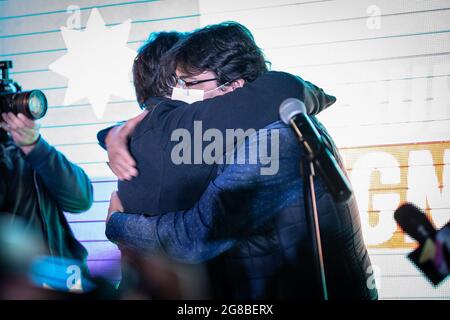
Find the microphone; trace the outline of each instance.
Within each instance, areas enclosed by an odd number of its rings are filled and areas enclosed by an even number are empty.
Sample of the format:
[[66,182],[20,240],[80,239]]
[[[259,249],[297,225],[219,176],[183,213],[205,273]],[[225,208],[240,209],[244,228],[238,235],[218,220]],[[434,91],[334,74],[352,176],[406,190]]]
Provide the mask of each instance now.
[[394,211],[394,218],[401,228],[409,235],[421,244],[423,244],[428,238],[434,239],[436,234],[436,230],[431,223],[427,218],[424,212],[419,209],[418,207],[411,203],[404,203]]
[[450,273],[450,222],[438,231],[433,226],[426,216],[424,212],[411,203],[404,203],[394,213],[394,218],[402,229],[413,238],[419,242],[419,247],[410,253],[408,257],[426,276],[435,286],[446,278]]
[[334,199],[339,202],[344,202],[348,200],[352,194],[352,189],[350,183],[333,155],[327,147],[317,129],[307,114],[306,107],[302,101],[294,98],[288,98],[281,103],[279,110],[281,120],[287,125],[291,125],[300,140],[303,144],[310,160],[313,161]]

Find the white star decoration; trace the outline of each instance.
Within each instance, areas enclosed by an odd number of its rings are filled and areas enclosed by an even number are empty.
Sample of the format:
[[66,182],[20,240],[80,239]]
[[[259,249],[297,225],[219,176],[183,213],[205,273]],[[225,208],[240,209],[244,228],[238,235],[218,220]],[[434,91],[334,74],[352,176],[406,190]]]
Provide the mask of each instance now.
[[127,20],[121,24],[107,29],[98,9],[94,8],[91,13],[84,32],[61,27],[61,32],[69,52],[49,66],[50,69],[68,78],[69,80],[65,96],[64,105],[71,104],[86,97],[90,102],[97,117],[101,119],[111,95],[126,99],[135,99],[134,91],[129,77],[136,52],[126,46],[131,26],[131,20]]

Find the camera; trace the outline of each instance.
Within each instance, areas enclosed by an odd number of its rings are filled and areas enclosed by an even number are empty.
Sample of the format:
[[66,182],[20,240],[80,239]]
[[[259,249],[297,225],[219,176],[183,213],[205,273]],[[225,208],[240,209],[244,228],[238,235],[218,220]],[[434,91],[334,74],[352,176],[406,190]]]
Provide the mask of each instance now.
[[21,87],[9,77],[9,70],[13,66],[12,61],[0,61],[0,67],[2,76],[0,80],[0,114],[2,113],[11,112],[15,114],[21,113],[33,120],[39,119],[45,116],[48,106],[46,97],[42,91],[38,90],[22,91]]

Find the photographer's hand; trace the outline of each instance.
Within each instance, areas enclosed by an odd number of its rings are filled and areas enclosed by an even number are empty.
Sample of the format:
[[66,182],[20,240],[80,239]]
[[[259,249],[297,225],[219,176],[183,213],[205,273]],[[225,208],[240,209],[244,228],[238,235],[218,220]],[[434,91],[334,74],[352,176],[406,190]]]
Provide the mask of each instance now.
[[13,140],[17,146],[21,148],[24,153],[27,154],[33,150],[35,145],[39,138],[39,125],[34,121],[28,118],[24,115],[20,113],[17,116],[10,112],[8,113],[2,113],[1,116],[5,123],[2,124],[2,128],[8,132],[9,132]]
[[148,111],[144,111],[139,115],[129,120],[123,125],[112,128],[106,137],[105,142],[109,160],[108,165],[116,176],[121,180],[130,180],[138,175],[138,172],[136,168],[136,163],[129,151],[128,146],[128,141],[135,128],[148,113]]

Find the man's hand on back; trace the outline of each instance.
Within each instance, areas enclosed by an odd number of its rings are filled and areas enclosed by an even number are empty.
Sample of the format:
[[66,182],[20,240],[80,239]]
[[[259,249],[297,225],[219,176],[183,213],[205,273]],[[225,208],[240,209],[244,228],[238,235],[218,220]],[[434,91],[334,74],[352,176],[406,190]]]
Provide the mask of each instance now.
[[130,153],[128,146],[128,141],[137,126],[148,113],[149,111],[146,110],[139,115],[129,120],[124,124],[111,129],[106,137],[105,142],[109,160],[108,165],[116,176],[121,180],[130,180],[137,176],[138,172],[136,168],[136,163]]

